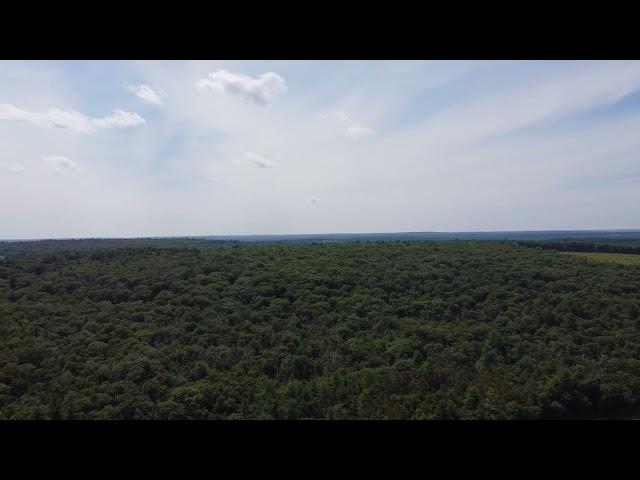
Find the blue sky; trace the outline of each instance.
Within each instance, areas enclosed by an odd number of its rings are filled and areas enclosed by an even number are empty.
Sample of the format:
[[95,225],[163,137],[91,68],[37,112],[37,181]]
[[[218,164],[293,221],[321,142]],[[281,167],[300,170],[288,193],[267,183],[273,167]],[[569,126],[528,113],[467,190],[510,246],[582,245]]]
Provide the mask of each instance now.
[[606,61],[258,61],[0,61],[0,238],[360,232],[560,229],[640,228],[636,208],[640,201],[640,62]]

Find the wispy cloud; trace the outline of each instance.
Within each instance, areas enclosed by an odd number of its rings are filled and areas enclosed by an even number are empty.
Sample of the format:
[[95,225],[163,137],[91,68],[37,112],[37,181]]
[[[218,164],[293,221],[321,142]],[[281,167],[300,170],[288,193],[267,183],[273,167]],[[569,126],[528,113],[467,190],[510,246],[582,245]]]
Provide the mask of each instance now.
[[95,133],[97,129],[104,128],[122,128],[137,127],[146,123],[144,119],[136,113],[128,112],[118,109],[114,110],[111,115],[100,118],[91,118],[73,110],[50,109],[45,113],[34,112],[19,108],[11,104],[0,104],[0,120],[19,122],[42,128],[56,128],[69,130],[77,133],[86,134]]
[[341,111],[334,111],[323,115],[323,118],[325,118],[342,122],[346,121],[349,117],[345,112]]
[[250,163],[254,164],[261,168],[265,168],[274,167],[275,163],[272,162],[259,155],[252,152],[248,152],[244,154],[245,160]]
[[150,86],[142,84],[140,85],[131,85],[125,84],[125,88],[131,92],[144,102],[148,104],[159,106],[163,105],[159,94],[154,91]]
[[612,104],[640,88],[640,62],[590,62],[574,65],[559,72],[554,71],[548,74],[529,79],[525,78],[512,86],[461,104],[435,115],[416,127],[410,134],[414,134],[425,143],[459,145],[463,142],[472,141],[499,135],[506,135],[517,130],[569,117],[603,105]]
[[357,124],[356,124],[349,127],[345,130],[345,134],[349,137],[355,139],[359,139],[365,137],[371,136],[373,132],[370,128]]
[[196,88],[202,92],[223,92],[240,96],[255,103],[262,105],[268,104],[280,93],[286,92],[287,86],[283,77],[273,72],[267,72],[255,78],[247,75],[229,72],[225,70],[219,70],[209,74],[207,77],[200,79],[196,82]]
[[12,173],[18,173],[22,172],[26,169],[25,168],[22,164],[16,163],[6,164],[8,163],[0,163],[0,170]]
[[68,158],[63,156],[44,156],[40,159],[51,169],[59,173],[69,170],[79,171],[80,170],[78,166],[75,162]]

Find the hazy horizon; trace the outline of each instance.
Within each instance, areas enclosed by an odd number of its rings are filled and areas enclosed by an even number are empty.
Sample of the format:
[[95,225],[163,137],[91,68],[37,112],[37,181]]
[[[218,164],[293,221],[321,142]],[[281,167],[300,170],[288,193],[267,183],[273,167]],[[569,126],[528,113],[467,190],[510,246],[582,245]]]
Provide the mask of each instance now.
[[254,237],[295,237],[318,236],[342,236],[355,235],[359,236],[374,235],[457,235],[488,234],[486,235],[509,234],[540,233],[558,234],[563,233],[591,233],[595,234],[602,233],[640,233],[640,229],[636,228],[606,229],[532,229],[525,230],[512,230],[442,231],[401,231],[355,232],[315,232],[311,233],[305,232],[298,233],[244,234],[215,234],[193,235],[169,235],[125,236],[110,236],[106,235],[88,236],[48,237],[18,238],[0,238],[0,242],[50,240],[78,240],[111,239],[118,240],[150,238],[154,239],[173,238],[231,238]]
[[640,61],[1,61],[0,76],[0,239],[115,238],[435,232],[498,232],[594,230],[635,230],[639,224],[634,206],[640,204],[640,165],[636,159],[640,140]]

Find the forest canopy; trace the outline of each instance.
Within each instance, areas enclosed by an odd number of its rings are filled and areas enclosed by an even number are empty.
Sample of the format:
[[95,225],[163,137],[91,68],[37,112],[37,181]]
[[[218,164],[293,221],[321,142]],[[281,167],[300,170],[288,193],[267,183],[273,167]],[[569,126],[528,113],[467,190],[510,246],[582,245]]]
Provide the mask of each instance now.
[[640,266],[599,263],[507,241],[405,241],[348,243],[269,244],[201,243],[186,245],[118,245],[100,248],[10,252],[0,262],[0,419],[452,419],[625,418],[636,417],[640,408]]

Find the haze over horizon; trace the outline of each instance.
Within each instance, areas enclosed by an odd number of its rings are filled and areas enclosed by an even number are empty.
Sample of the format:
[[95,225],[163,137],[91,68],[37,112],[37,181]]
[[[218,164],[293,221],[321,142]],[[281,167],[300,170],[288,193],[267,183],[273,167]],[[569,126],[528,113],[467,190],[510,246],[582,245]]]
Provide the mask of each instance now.
[[635,209],[640,203],[640,166],[637,155],[640,139],[640,61],[16,61],[3,61],[0,67],[0,239],[7,239],[355,233],[522,231],[531,230],[626,230],[640,227]]
[[119,240],[142,239],[183,239],[240,240],[245,239],[251,241],[255,240],[262,241],[276,240],[280,241],[295,240],[299,238],[314,238],[337,239],[351,237],[367,238],[374,239],[381,236],[400,239],[405,238],[413,238],[425,240],[434,239],[481,239],[559,239],[568,238],[574,240],[584,238],[591,240],[598,238],[622,238],[629,240],[640,237],[640,229],[585,229],[555,229],[551,230],[539,229],[524,230],[465,231],[417,231],[395,232],[328,232],[306,233],[237,234],[185,235],[113,236],[106,235],[86,236],[51,237],[17,238],[0,238],[0,242],[15,242],[49,240],[57,241],[74,240]]

